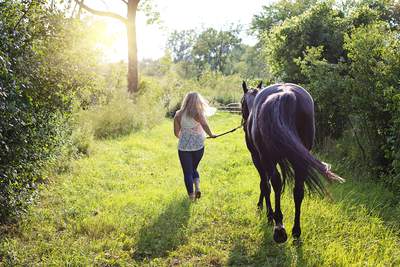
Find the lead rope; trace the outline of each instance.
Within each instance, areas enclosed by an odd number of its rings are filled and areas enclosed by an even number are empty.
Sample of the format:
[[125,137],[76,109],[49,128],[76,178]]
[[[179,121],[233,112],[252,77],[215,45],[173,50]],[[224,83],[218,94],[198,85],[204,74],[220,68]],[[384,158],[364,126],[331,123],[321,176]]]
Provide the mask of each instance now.
[[212,139],[220,137],[227,134],[235,132],[235,131],[240,128],[244,125],[243,121],[240,125],[235,128],[232,129],[228,131],[221,134],[219,134],[214,137],[213,138],[211,137],[207,137],[207,139]]

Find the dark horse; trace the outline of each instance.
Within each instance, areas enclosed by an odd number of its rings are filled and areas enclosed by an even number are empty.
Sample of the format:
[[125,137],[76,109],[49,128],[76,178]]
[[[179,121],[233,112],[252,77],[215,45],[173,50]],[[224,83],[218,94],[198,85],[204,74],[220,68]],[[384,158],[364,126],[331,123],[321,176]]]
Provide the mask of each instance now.
[[[321,177],[325,177],[328,181],[335,181],[344,182],[342,178],[330,171],[329,165],[316,159],[310,152],[313,145],[315,132],[314,117],[314,105],[312,97],[305,89],[295,84],[288,83],[276,84],[263,88],[261,82],[257,89],[248,89],[246,83],[242,83],[244,94],[242,101],[242,112],[246,143],[252,157],[253,162],[261,177],[260,188],[261,193],[258,205],[262,210],[263,198],[265,198],[268,221],[271,223],[275,220],[274,235],[274,240],[279,243],[287,241],[287,235],[283,223],[283,215],[281,211],[280,199],[287,179],[294,179],[294,188],[293,193],[295,205],[295,217],[291,235],[295,238],[299,238],[301,234],[300,221],[300,213],[301,205],[304,195],[304,183],[312,191],[323,195],[327,193]],[[270,199],[271,187],[271,183],[275,193],[275,212],[273,211]],[[281,168],[278,173],[277,164]]]

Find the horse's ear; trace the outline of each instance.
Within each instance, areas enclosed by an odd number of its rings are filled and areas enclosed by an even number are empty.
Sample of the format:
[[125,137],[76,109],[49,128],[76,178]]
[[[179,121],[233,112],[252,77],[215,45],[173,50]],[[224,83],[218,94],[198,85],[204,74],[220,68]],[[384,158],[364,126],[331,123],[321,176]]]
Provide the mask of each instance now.
[[261,80],[257,87],[258,89],[262,89],[263,82]]
[[246,93],[248,92],[248,89],[245,81],[244,80],[242,84],[243,92]]

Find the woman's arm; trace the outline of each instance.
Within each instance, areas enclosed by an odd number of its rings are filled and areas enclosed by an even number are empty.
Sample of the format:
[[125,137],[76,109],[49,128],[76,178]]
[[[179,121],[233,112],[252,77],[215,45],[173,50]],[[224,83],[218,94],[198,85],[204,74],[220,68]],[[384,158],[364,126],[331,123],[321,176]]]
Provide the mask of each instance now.
[[180,130],[181,130],[180,121],[181,120],[180,111],[177,111],[174,117],[174,133],[177,138],[179,138]]
[[206,119],[204,115],[199,115],[196,120],[200,123],[205,132],[212,138],[215,138],[216,137],[211,131],[209,127]]

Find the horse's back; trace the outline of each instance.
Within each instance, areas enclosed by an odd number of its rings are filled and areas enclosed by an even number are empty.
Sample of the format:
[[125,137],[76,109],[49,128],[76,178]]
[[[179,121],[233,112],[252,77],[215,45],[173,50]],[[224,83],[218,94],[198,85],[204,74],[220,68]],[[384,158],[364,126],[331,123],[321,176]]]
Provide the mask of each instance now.
[[254,116],[259,119],[254,120],[254,125],[253,129],[260,128],[258,124],[266,121],[270,121],[272,119],[263,119],[263,117],[268,116],[266,111],[268,108],[269,104],[275,101],[274,99],[279,97],[282,98],[288,98],[292,100],[285,103],[289,106],[283,107],[282,112],[287,112],[289,116],[294,116],[294,123],[295,123],[297,132],[302,142],[306,148],[310,150],[313,145],[315,133],[314,112],[314,104],[311,95],[302,87],[298,85],[290,83],[281,83],[277,84],[274,84],[264,88],[257,94],[254,104]]
[[293,94],[296,98],[296,103],[301,111],[309,112],[313,112],[314,106],[313,100],[310,94],[302,87],[296,84],[288,83],[277,83],[279,84],[274,84],[264,88],[259,92],[255,100],[255,106],[258,106],[267,101],[269,97],[272,97],[277,94]]

